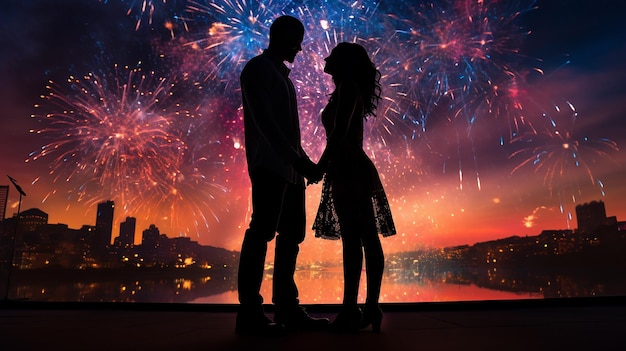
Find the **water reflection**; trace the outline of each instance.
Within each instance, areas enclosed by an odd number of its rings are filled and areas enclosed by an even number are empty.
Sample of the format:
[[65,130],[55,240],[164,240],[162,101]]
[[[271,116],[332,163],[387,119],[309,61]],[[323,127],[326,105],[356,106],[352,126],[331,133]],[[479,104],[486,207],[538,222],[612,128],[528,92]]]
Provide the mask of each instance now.
[[[13,274],[9,298],[39,301],[105,302],[207,303],[224,304],[237,304],[236,271],[227,271],[208,273],[202,270],[156,270],[115,270],[92,272],[61,270],[18,271]],[[533,272],[519,270],[454,268],[449,269],[417,271],[405,270],[387,270],[383,281],[381,302],[392,303],[522,299],[603,296],[621,296],[626,290],[626,282],[611,274],[579,271],[567,273]],[[340,268],[328,268],[321,270],[298,270],[296,276],[302,304],[332,304],[341,303],[342,291],[342,273]],[[271,300],[271,272],[268,272],[261,291],[267,302]],[[363,279],[360,294],[363,303],[366,287]]]
[[218,295],[230,291],[236,290],[236,281],[231,271],[225,271],[214,273],[209,273],[204,270],[164,270],[160,269],[148,270],[99,270],[95,272],[86,272],[71,270],[33,271],[21,271],[17,273],[12,281],[9,295],[10,299],[42,301],[103,302],[143,302],[166,303],[185,303],[201,297]]

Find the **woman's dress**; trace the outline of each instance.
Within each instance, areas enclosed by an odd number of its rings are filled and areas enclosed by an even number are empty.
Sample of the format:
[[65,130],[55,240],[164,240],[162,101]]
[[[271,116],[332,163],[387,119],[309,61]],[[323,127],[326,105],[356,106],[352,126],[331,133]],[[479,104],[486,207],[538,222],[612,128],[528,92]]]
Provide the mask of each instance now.
[[[387,197],[377,171],[373,163],[363,150],[363,124],[365,120],[362,112],[358,113],[350,119],[344,138],[336,144],[328,163],[327,171],[323,183],[320,203],[313,227],[316,237],[335,240],[348,233],[356,232],[356,235],[363,235],[374,230],[385,237],[397,234],[392,217]],[[351,118],[348,116],[337,116],[338,102],[332,97],[322,113],[322,122],[328,139],[336,123],[333,118]]]

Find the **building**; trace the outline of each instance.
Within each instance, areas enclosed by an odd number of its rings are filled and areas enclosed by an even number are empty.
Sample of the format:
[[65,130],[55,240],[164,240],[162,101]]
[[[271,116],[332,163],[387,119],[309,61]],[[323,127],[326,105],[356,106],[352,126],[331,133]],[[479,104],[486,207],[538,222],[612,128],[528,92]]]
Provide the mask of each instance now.
[[6,217],[6,209],[8,201],[8,197],[9,187],[8,185],[4,185],[0,186],[0,222],[4,221]]
[[94,248],[101,249],[105,248],[111,244],[112,231],[113,227],[114,209],[114,202],[110,200],[98,204],[97,209],[96,226],[95,237],[93,238]]
[[136,218],[132,217],[126,217],[126,220],[120,224],[120,231],[119,235],[115,240],[115,246],[117,247],[128,248],[134,246],[135,235],[136,227]]
[[18,230],[21,232],[34,232],[38,226],[48,224],[48,214],[37,208],[33,208],[21,212],[19,215]]
[[606,224],[607,220],[606,212],[604,203],[601,201],[592,201],[592,202],[579,205],[576,206],[576,212],[578,228],[578,231],[582,233],[591,233],[601,226]]
[[148,229],[144,230],[142,234],[142,244],[141,244],[144,249],[156,249],[160,247],[161,235],[159,229],[153,224],[151,224]]
[[74,269],[84,265],[85,244],[81,237],[81,230],[71,229],[65,224],[45,224],[37,226],[36,232],[27,233],[23,236],[23,240],[16,251],[16,257],[17,265],[22,269],[45,268],[49,267]]

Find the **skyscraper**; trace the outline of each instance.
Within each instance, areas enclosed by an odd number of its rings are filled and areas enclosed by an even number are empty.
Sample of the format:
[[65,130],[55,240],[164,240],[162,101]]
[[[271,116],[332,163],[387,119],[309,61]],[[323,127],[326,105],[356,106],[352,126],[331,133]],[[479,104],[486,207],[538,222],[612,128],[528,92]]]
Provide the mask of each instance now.
[[148,229],[144,230],[142,234],[142,246],[144,249],[153,250],[159,248],[160,244],[160,239],[161,235],[159,229],[153,224],[151,224]]
[[98,204],[97,209],[96,228],[94,242],[95,248],[102,249],[106,248],[111,242],[112,231],[113,225],[114,207],[114,202],[110,200]]
[[3,185],[1,186],[0,187],[0,222],[4,220],[6,215],[6,210],[8,199],[9,186],[7,185]]
[[605,207],[604,202],[600,201],[590,201],[592,202],[576,206],[576,212],[578,228],[579,232],[586,233],[590,233],[592,232],[602,225],[606,223],[607,220]]
[[132,217],[126,217],[126,220],[120,224],[120,229],[119,238],[116,239],[117,246],[128,248],[134,245],[136,225],[136,218]]

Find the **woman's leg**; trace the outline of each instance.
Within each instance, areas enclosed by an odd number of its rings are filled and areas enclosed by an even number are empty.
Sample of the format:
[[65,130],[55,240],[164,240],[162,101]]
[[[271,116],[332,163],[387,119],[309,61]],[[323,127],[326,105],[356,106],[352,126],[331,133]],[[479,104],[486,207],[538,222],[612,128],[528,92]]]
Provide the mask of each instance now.
[[344,287],[343,306],[356,306],[357,302],[360,279],[362,267],[363,255],[360,238],[352,233],[342,233],[344,278]]
[[363,263],[363,248],[361,240],[360,225],[362,212],[358,210],[361,205],[360,200],[362,187],[355,187],[354,179],[351,179],[335,183],[333,189],[333,197],[335,201],[335,208],[340,226],[343,251],[344,291],[342,308],[336,319],[332,322],[331,328],[338,331],[348,331],[353,332],[358,330],[362,322],[362,314],[357,304],[358,300],[358,293],[362,267]]
[[374,223],[374,230],[368,230],[362,239],[365,253],[367,285],[367,291],[365,307],[362,322],[360,327],[365,328],[371,325],[374,332],[380,332],[382,319],[382,311],[378,304],[380,295],[384,266],[384,256],[380,240]]
[[378,305],[384,268],[384,255],[378,234],[374,232],[373,234],[365,235],[362,239],[365,255],[367,290],[366,305]]

